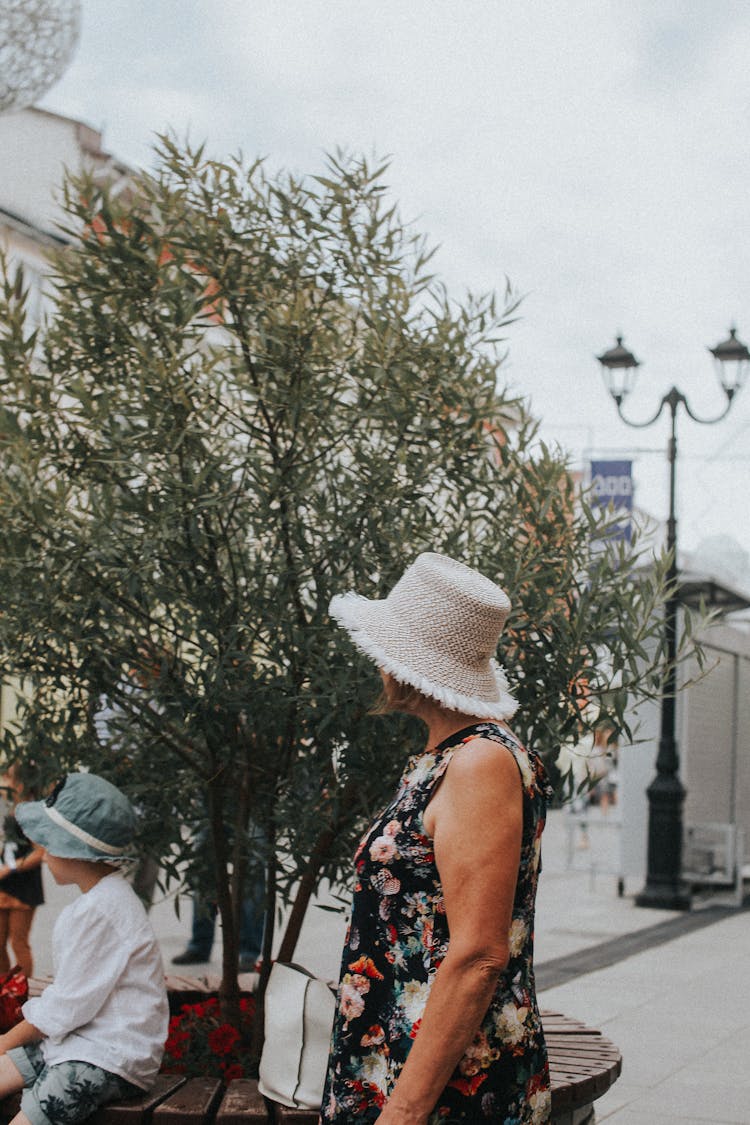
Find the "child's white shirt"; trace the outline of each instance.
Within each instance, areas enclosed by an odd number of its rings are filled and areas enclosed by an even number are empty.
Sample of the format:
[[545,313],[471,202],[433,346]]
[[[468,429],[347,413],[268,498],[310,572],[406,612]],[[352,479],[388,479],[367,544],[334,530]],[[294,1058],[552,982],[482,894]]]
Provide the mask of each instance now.
[[53,930],[54,980],[39,997],[30,999],[23,1007],[23,1016],[45,1036],[41,1045],[47,1065],[73,1060],[89,1062],[146,1089],[153,1083],[160,1065],[168,1026],[168,1007],[161,954],[145,909],[130,885],[117,872],[106,876],[60,913]]

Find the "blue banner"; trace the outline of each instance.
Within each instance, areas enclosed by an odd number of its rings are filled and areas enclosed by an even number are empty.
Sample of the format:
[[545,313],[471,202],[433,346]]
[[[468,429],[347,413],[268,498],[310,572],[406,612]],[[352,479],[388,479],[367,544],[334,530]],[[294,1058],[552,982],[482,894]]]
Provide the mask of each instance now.
[[615,512],[623,511],[624,519],[611,526],[606,535],[606,539],[631,542],[631,518],[633,503],[632,461],[590,461],[592,502],[604,508],[612,507]]

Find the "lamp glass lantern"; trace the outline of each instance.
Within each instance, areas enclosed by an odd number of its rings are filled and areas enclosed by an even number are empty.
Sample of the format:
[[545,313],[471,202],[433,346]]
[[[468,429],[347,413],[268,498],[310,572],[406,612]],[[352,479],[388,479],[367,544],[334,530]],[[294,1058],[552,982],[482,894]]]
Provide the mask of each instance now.
[[597,357],[603,369],[603,375],[608,392],[619,406],[632,390],[634,386],[640,361],[623,345],[623,336],[616,336],[616,345]]
[[750,352],[747,347],[736,335],[736,328],[732,327],[727,340],[723,341],[714,348],[709,349],[713,356],[717,374],[722,387],[728,399],[732,399],[735,393],[742,388],[750,368]]

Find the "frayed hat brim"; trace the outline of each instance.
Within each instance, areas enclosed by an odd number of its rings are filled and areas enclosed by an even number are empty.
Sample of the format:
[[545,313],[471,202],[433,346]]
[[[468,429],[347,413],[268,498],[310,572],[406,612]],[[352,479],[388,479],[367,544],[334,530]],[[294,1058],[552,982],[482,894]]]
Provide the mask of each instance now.
[[429,676],[416,670],[407,663],[389,653],[387,647],[373,635],[373,627],[379,617],[383,621],[389,613],[385,601],[372,600],[354,593],[333,596],[329,608],[330,616],[348,632],[355,646],[385,672],[401,683],[411,686],[448,709],[477,718],[503,720],[512,718],[519,705],[509,691],[506,675],[495,659],[491,659],[489,663],[497,688],[498,698],[493,700],[461,693]]

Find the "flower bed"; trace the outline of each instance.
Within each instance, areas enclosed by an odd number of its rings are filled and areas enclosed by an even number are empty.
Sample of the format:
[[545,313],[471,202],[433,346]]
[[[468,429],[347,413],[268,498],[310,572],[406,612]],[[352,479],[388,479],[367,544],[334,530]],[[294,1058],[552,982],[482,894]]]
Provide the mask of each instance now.
[[213,995],[192,1003],[183,1003],[170,1020],[161,1072],[189,1077],[215,1077],[227,1083],[236,1079],[256,1077],[250,1063],[250,1045],[255,1003],[254,996],[243,996],[240,1000],[240,1029],[222,1021],[218,999]]

